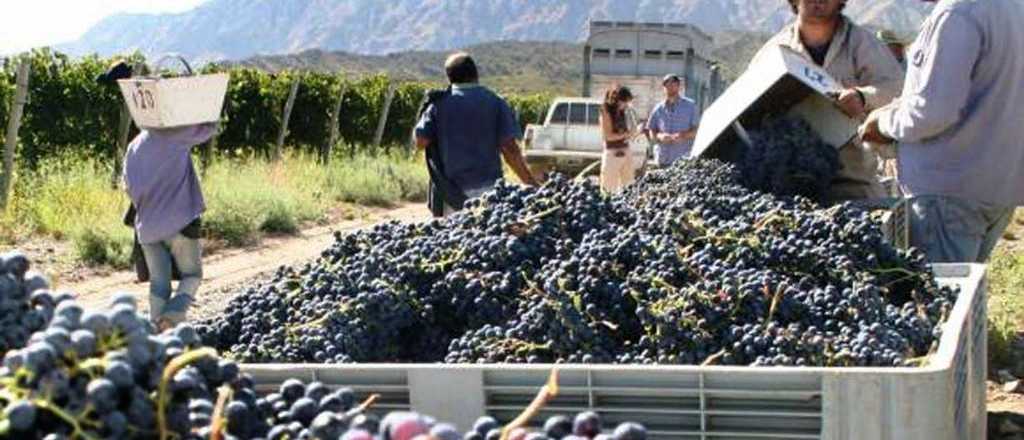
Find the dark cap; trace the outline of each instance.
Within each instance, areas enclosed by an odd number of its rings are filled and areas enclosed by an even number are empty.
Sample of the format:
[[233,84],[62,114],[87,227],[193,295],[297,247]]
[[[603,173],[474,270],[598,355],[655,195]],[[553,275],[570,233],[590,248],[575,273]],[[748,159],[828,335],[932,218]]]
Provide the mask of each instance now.
[[668,74],[663,77],[662,84],[665,85],[672,81],[681,83],[681,78],[676,74]]
[[118,61],[110,66],[107,71],[97,76],[96,82],[102,84],[114,84],[117,80],[130,78],[132,75],[132,69],[128,64],[123,61]]

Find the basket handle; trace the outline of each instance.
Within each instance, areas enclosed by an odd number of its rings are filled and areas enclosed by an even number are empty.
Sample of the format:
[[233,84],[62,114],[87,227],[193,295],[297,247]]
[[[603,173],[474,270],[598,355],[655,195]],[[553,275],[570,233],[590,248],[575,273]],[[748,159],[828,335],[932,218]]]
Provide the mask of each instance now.
[[158,72],[158,68],[166,61],[170,59],[176,59],[182,63],[188,76],[193,76],[195,75],[190,65],[184,57],[179,54],[175,53],[169,53],[160,57],[153,65],[153,69],[151,69],[152,74],[154,75]]

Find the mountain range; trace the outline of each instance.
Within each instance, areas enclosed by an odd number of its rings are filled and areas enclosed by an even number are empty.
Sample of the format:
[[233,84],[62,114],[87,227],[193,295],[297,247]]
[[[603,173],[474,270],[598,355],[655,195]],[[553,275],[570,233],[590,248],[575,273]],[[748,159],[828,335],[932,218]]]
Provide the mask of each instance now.
[[[499,40],[579,42],[586,38],[588,20],[659,21],[692,23],[709,32],[737,30],[765,33],[774,32],[793,18],[786,0],[364,0],[210,0],[192,10],[175,14],[121,14],[106,18],[85,33],[79,40],[57,48],[76,55],[96,53],[106,56],[138,50],[148,55],[175,51],[197,61],[237,60],[259,55],[288,54],[312,49],[379,55],[412,50],[444,50]],[[896,30],[906,36],[912,35],[928,11],[927,3],[919,0],[850,0],[846,12],[858,22]]]

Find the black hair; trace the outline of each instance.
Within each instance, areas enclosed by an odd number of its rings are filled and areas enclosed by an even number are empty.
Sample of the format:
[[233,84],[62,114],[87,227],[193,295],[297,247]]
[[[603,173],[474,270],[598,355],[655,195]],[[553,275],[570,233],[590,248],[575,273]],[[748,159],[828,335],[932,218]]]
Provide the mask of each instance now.
[[[798,4],[799,0],[787,0],[790,6],[793,13],[796,14],[798,13]],[[844,0],[840,5],[839,12],[843,11],[847,4],[847,1]]]
[[446,59],[445,68],[446,74],[450,83],[456,84],[461,83],[473,83],[478,81],[479,76],[476,64],[472,57],[466,53],[461,52],[453,54]]

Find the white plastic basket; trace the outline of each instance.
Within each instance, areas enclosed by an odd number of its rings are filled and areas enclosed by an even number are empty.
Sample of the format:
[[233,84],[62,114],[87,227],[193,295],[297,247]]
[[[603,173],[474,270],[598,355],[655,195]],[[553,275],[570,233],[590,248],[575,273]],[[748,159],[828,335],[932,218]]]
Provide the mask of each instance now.
[[[951,264],[934,266],[942,284],[959,286],[962,291],[944,327],[939,347],[926,366],[915,368],[837,368],[574,365],[560,366],[560,394],[532,421],[535,425],[549,415],[596,410],[609,426],[627,420],[645,424],[652,440],[684,439],[697,440],[811,439],[832,440],[981,440],[986,434],[985,377],[987,358],[985,265]],[[378,411],[414,409],[468,429],[477,417],[487,413],[506,423],[526,407],[547,378],[552,365],[434,365],[422,364],[334,365],[247,364],[241,368],[254,377],[259,392],[272,392],[287,378],[321,381],[332,387],[351,386],[360,397],[380,392]]]
[[141,128],[169,128],[219,121],[228,85],[229,75],[224,73],[205,75],[195,75],[187,62],[181,56],[171,55],[161,58],[156,64],[157,68],[166,59],[178,59],[183,63],[187,75],[173,78],[143,77],[119,80],[118,84],[135,124]]

